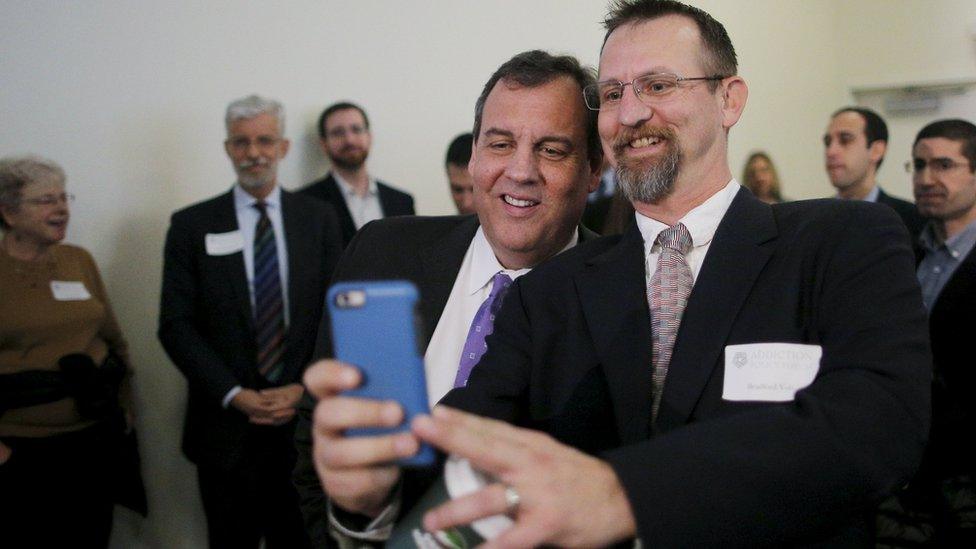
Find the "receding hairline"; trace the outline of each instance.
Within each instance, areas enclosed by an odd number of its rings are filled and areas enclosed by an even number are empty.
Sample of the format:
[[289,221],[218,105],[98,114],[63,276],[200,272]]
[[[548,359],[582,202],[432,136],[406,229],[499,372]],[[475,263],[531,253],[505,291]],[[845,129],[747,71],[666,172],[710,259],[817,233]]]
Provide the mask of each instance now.
[[[699,76],[712,76],[717,69],[709,67],[709,58],[711,57],[708,52],[703,35],[697,21],[689,15],[677,13],[667,13],[651,18],[635,19],[622,24],[606,34],[600,51],[601,65],[604,51],[611,36],[622,29],[636,29],[637,27],[669,19],[674,19],[683,20],[685,28],[689,28],[694,32],[695,44],[697,50],[694,54],[703,72],[708,73]],[[731,75],[721,75],[724,76],[733,76]]]

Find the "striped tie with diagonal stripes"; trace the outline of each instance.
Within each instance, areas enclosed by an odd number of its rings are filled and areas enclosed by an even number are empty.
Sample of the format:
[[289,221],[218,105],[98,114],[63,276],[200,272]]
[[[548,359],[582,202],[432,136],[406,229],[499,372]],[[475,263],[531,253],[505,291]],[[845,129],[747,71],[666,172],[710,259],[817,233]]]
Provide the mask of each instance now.
[[692,238],[684,224],[678,223],[660,233],[656,241],[660,248],[657,267],[649,282],[648,297],[651,316],[652,338],[652,419],[656,419],[660,405],[674,345],[683,314],[693,285],[693,277],[685,256],[692,246]]
[[267,206],[265,202],[259,201],[254,204],[260,215],[256,228],[254,242],[254,312],[257,337],[257,366],[260,373],[270,382],[275,383],[280,379],[283,368],[284,337],[285,333],[282,289],[274,229],[267,214]]

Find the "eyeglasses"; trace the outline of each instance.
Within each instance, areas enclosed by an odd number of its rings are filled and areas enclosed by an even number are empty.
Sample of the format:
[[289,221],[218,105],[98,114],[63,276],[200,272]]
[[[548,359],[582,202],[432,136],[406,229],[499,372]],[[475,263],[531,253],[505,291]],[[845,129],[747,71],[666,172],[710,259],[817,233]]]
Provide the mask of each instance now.
[[639,100],[648,105],[652,105],[669,97],[677,90],[682,82],[703,81],[719,81],[728,77],[719,75],[699,77],[683,77],[668,73],[653,73],[637,77],[631,82],[624,83],[616,80],[603,81],[584,87],[584,99],[588,108],[595,111],[616,108],[622,99],[625,86],[631,86]]
[[942,174],[950,171],[958,167],[970,165],[968,161],[962,162],[955,161],[948,158],[941,157],[928,160],[920,158],[916,158],[904,164],[906,172],[917,175],[922,173],[927,168],[934,174]]
[[331,129],[326,132],[327,137],[336,138],[341,138],[348,134],[355,135],[361,135],[366,133],[367,129],[363,126],[357,124],[347,127],[339,127]]
[[253,143],[259,150],[268,151],[275,147],[282,139],[271,136],[260,136],[253,140],[243,137],[228,138],[225,142],[232,150],[239,151],[246,151]]
[[59,195],[45,195],[38,197],[22,199],[22,202],[38,206],[49,207],[54,206],[62,202],[69,204],[73,202],[76,197],[70,193],[63,193]]

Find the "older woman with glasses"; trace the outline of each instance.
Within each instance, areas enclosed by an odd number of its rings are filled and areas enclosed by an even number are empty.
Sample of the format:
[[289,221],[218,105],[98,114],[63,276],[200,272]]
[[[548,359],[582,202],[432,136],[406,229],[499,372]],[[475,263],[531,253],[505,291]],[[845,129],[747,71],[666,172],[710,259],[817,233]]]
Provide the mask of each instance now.
[[[128,352],[93,258],[82,248],[64,244],[72,195],[65,191],[65,172],[55,163],[34,157],[0,159],[0,324],[0,519],[4,524],[1,541],[29,540],[33,546],[107,547],[114,508],[125,466],[118,460],[131,425]],[[144,494],[138,481],[134,506],[144,512]]]

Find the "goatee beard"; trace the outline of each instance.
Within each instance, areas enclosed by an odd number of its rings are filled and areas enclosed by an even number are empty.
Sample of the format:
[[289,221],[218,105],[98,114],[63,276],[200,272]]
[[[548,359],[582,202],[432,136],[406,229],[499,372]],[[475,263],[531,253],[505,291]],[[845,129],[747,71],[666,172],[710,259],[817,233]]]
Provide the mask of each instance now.
[[622,191],[625,197],[632,202],[655,203],[671,193],[681,164],[681,156],[675,142],[669,138],[664,157],[645,167],[625,160],[620,161],[616,169],[616,175]]

